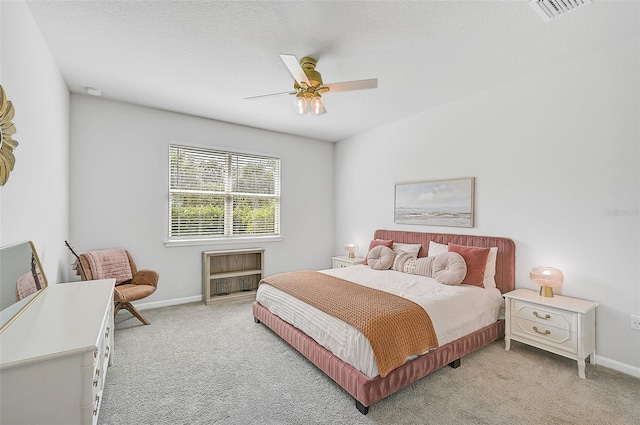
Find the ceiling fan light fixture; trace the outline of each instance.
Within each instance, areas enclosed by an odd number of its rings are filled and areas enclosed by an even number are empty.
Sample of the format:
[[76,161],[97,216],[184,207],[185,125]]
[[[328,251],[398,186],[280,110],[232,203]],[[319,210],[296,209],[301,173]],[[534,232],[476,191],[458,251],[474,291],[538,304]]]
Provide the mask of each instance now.
[[314,115],[320,115],[327,112],[321,95],[323,93],[333,93],[354,90],[371,89],[379,87],[376,79],[361,80],[324,84],[321,75],[315,68],[317,61],[315,58],[307,56],[299,60],[294,55],[286,54],[280,54],[281,59],[294,80],[293,91],[283,92],[244,98],[248,100],[264,98],[269,96],[282,95],[295,95],[294,104],[294,110],[299,115],[304,115],[310,112]]

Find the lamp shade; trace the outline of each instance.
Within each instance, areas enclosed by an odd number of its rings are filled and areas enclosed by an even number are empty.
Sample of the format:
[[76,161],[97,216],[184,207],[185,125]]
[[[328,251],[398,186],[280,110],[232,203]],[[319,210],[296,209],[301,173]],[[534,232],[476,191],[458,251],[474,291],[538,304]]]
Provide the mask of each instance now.
[[558,268],[543,266],[535,266],[530,272],[530,280],[541,287],[540,292],[540,296],[553,297],[553,288],[562,285],[564,278],[563,274]]
[[300,115],[304,115],[307,113],[308,107],[308,102],[306,98],[301,94],[298,94],[295,99],[294,106],[295,104],[295,109],[296,113]]
[[323,100],[320,96],[319,94],[315,94],[311,99],[310,104],[311,112],[315,115],[319,115],[325,112],[324,107]]
[[349,258],[355,258],[355,252],[357,251],[358,247],[358,245],[354,242],[347,242],[349,243],[345,244],[345,250],[348,254]]

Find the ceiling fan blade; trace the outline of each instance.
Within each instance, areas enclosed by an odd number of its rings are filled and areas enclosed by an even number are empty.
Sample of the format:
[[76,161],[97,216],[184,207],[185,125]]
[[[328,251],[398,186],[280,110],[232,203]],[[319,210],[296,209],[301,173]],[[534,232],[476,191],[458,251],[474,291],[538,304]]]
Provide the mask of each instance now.
[[283,54],[279,54],[280,57],[291,74],[297,83],[302,87],[310,87],[311,85],[309,80],[301,66],[297,58],[293,55]]
[[246,100],[254,100],[263,98],[268,97],[284,95],[294,95],[297,93],[295,92],[289,91],[287,92],[282,92],[269,94],[254,96],[243,98]]
[[378,82],[377,78],[374,79],[360,80],[345,82],[325,84],[321,87],[321,92],[323,88],[328,88],[328,92],[331,93],[346,91],[378,88]]

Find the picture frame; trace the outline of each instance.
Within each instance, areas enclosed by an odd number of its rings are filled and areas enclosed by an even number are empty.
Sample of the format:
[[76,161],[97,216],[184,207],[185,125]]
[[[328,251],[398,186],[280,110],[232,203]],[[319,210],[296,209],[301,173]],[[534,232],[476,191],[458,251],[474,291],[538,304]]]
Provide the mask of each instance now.
[[475,181],[474,177],[461,178],[434,180],[396,184],[395,189],[394,222],[398,224],[409,224],[460,227],[474,227],[474,203]]

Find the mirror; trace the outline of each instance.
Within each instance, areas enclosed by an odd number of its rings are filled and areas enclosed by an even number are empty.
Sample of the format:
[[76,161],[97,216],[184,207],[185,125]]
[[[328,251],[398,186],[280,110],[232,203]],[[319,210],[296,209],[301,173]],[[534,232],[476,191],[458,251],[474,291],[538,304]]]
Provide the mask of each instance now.
[[25,308],[44,292],[48,284],[35,248],[31,241],[24,242],[0,248],[0,333],[4,330]]

